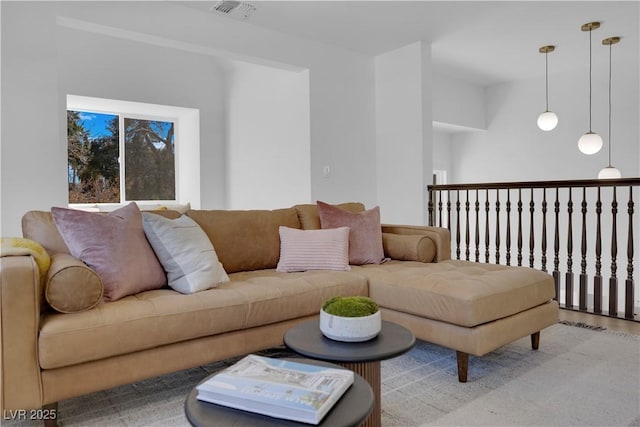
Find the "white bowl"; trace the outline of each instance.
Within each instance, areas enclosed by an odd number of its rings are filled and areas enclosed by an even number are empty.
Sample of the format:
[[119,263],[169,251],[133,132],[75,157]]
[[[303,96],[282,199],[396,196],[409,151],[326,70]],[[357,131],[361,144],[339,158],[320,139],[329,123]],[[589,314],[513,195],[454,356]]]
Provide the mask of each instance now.
[[358,317],[344,317],[327,314],[324,310],[320,310],[320,329],[326,337],[337,341],[352,342],[360,342],[369,340],[374,338],[379,334],[382,324],[380,311],[368,316]]

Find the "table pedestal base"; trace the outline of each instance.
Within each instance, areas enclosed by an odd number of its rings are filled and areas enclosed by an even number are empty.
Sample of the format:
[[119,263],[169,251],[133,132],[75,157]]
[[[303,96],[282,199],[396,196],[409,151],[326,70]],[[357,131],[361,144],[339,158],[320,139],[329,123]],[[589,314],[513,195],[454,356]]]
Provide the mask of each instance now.
[[381,427],[381,361],[370,361],[372,362],[348,363],[338,362],[338,364],[360,375],[368,382],[372,389],[374,394],[374,406],[371,413],[361,425],[365,427]]

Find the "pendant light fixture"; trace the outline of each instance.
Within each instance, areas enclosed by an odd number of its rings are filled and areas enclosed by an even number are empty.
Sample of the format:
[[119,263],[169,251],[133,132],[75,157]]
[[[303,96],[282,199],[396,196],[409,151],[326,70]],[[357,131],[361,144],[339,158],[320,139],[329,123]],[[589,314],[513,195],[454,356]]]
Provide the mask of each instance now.
[[549,110],[548,93],[548,53],[555,51],[555,46],[549,45],[539,48],[539,52],[545,54],[545,70],[546,92],[546,110],[538,116],[537,124],[540,129],[544,131],[548,131],[552,130],[556,127],[558,122],[558,118],[556,114]]
[[608,165],[599,172],[598,179],[617,179],[622,177],[621,172],[616,168],[611,165],[611,146],[612,148],[611,134],[612,102],[611,104],[612,82],[612,45],[620,42],[621,37],[610,37],[602,41],[603,45],[609,46],[609,85],[608,89],[609,93],[609,104],[608,127]]
[[592,22],[582,25],[581,31],[589,31],[589,131],[579,138],[578,144],[579,150],[583,153],[589,155],[597,153],[602,148],[603,142],[600,136],[592,131],[591,123],[592,109],[592,36],[591,34],[593,30],[600,27],[600,22]]

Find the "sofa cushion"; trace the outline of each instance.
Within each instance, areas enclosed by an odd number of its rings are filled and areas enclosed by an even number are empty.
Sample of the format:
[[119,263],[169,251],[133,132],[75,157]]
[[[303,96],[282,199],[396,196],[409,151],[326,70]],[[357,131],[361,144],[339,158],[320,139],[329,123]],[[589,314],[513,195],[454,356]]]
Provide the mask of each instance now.
[[231,275],[231,282],[229,287],[243,293],[250,303],[245,328],[318,314],[324,302],[334,296],[368,295],[368,283],[365,277],[348,272],[332,271],[311,271],[295,273],[280,273],[275,270],[263,270],[250,272],[241,272]]
[[300,225],[296,210],[292,208],[269,211],[265,210],[252,210],[248,211],[232,210],[190,210],[186,214],[196,221],[209,237],[215,249],[219,259],[227,273],[276,268],[280,255],[280,246],[279,227],[283,226],[300,229]]
[[437,263],[425,263],[406,261],[393,261],[380,265],[370,265],[354,268],[353,271],[368,277],[370,295],[380,306],[398,311],[467,327],[471,327],[512,315],[547,302],[554,297],[555,291],[553,278],[549,274],[526,267],[516,267],[456,260],[450,260]]
[[395,260],[418,261],[426,263],[432,262],[436,254],[436,246],[433,240],[429,237],[425,235],[402,235],[382,232],[382,237],[385,256]]
[[52,214],[57,227],[72,255],[81,260],[98,273],[104,285],[104,299],[111,301],[146,290],[163,287],[166,283],[166,275],[144,234],[141,213],[134,202],[107,214],[52,207]]
[[87,310],[97,305],[102,300],[104,288],[103,284],[98,274],[78,259],[69,254],[58,253],[51,256],[51,265],[47,273],[45,288],[45,297],[50,306],[61,313],[72,313]]
[[23,237],[39,242],[50,255],[61,253],[70,254],[69,249],[64,241],[57,228],[50,212],[44,211],[29,211],[23,215],[21,222]]
[[220,283],[228,282],[229,278],[218,259],[215,250],[207,236],[193,219],[183,215],[175,219],[166,218],[143,211],[143,227],[148,240],[166,272],[169,286],[181,293],[188,294],[215,287]]
[[[21,222],[23,237],[39,242],[51,256],[56,253],[62,253],[69,254],[70,251],[59,232],[52,217],[51,212],[47,211],[29,211],[23,215]],[[180,216],[180,213],[173,210],[159,210],[152,213],[169,218],[176,218]]]
[[[321,227],[317,204],[302,204],[294,206],[297,212],[301,227],[301,228],[306,230],[313,229],[320,229]],[[334,205],[352,213],[364,212],[365,208],[364,204],[357,202],[348,202]]]
[[39,336],[38,354],[41,367],[45,369],[63,367],[202,337],[244,329],[317,314],[324,300],[336,295],[367,295],[367,282],[364,277],[347,272],[331,272],[323,271],[299,273],[279,273],[274,270],[261,270],[253,272],[243,272],[230,275],[231,281],[202,292],[184,295],[170,289],[163,289],[147,291],[106,304],[101,304],[91,310],[71,315],[51,313],[44,316]]
[[328,270],[349,271],[349,227],[344,227],[325,230],[300,230],[281,226],[280,230],[281,248],[280,259],[277,266],[277,272],[298,272],[310,270]]
[[319,201],[317,202],[321,225],[322,229],[341,227],[350,227],[349,246],[349,260],[350,264],[358,265],[367,264],[379,264],[385,260],[382,239],[382,235],[380,219],[380,210],[377,206],[367,211],[356,213],[350,212],[323,202]]
[[[169,211],[177,212],[179,214],[183,214],[190,210],[191,206],[190,201],[184,204],[174,203],[176,204],[168,203],[170,204],[150,203],[144,203],[140,202],[142,203],[137,203],[141,211],[146,212]],[[100,212],[110,212],[118,208],[111,205],[107,205],[103,204],[98,207]]]

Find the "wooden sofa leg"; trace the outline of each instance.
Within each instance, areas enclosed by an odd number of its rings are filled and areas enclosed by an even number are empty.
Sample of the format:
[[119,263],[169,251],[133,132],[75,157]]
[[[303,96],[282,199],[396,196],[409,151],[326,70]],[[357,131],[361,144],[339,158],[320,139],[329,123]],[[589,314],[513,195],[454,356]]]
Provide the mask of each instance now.
[[540,331],[537,332],[531,335],[531,343],[532,349],[536,350],[539,348],[540,332]]
[[467,377],[468,367],[469,355],[466,353],[457,350],[457,362],[458,376],[459,382],[463,383],[467,383]]
[[57,427],[58,425],[57,421],[58,417],[58,401],[50,404],[44,405],[42,408],[42,416],[45,427]]

